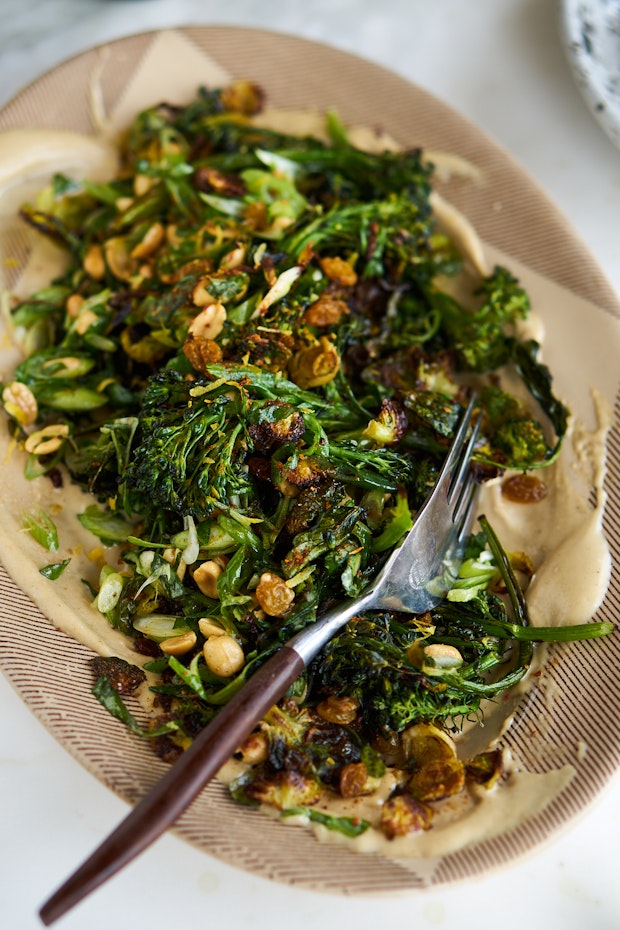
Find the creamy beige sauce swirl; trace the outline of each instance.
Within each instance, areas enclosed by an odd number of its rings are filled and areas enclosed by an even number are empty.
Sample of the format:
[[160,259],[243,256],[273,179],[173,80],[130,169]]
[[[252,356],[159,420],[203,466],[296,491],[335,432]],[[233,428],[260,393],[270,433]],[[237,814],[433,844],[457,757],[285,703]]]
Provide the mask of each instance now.
[[[513,503],[502,495],[502,478],[489,482],[481,489],[480,511],[485,512],[508,550],[525,552],[533,562],[534,574],[526,595],[531,622],[535,625],[577,624],[587,622],[600,605],[608,586],[611,570],[611,557],[602,529],[605,495],[603,488],[605,439],[610,425],[610,412],[600,396],[593,391],[593,400],[599,426],[588,434],[581,424],[572,424],[567,438],[579,437],[580,459],[573,462],[576,474],[569,474],[563,457],[540,475],[549,489],[547,496],[536,504]],[[593,507],[586,498],[586,493],[594,495],[596,503]]]
[[103,139],[86,136],[71,131],[40,129],[11,129],[0,134],[0,196],[4,197],[7,190],[14,185],[21,185],[33,178],[48,177],[53,173],[63,171],[71,172],[81,176],[87,176],[93,180],[108,180],[114,176],[118,162],[118,155],[114,146]]

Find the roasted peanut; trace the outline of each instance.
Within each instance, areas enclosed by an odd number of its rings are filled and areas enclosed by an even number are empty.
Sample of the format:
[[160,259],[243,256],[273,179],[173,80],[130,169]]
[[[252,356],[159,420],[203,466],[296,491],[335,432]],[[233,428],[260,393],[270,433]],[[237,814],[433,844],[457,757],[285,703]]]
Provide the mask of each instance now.
[[105,275],[106,268],[102,249],[99,244],[94,243],[89,246],[83,261],[83,268],[89,276],[96,280],[101,280]]
[[174,547],[168,547],[163,551],[162,556],[166,562],[175,568],[176,576],[182,581],[188,566],[180,557],[181,550]]
[[423,649],[423,670],[427,673],[431,673],[434,671],[442,671],[446,669],[459,667],[463,662],[463,657],[457,648],[448,644],[438,643],[434,643],[425,646]]
[[205,306],[203,310],[193,319],[189,327],[188,334],[196,339],[207,339],[212,340],[216,339],[223,329],[226,318],[226,309],[219,301]]
[[223,678],[229,677],[242,669],[245,663],[245,656],[242,648],[233,637],[225,634],[220,636],[212,636],[204,643],[203,654],[208,668],[215,674]]
[[263,761],[268,757],[269,751],[269,740],[266,734],[260,731],[250,734],[239,748],[238,753],[244,763],[254,765]]
[[245,260],[247,249],[245,245],[239,245],[225,255],[221,258],[219,265],[219,270],[232,270],[238,268]]
[[115,202],[115,206],[118,212],[122,213],[134,204],[134,198],[127,196],[123,197],[119,197]]
[[217,582],[223,571],[222,567],[215,561],[209,560],[198,566],[193,572],[193,578],[200,591],[208,597],[215,599],[219,598],[217,587]]
[[144,196],[152,187],[154,183],[154,179],[144,175],[137,174],[134,178],[133,187],[135,196],[138,197]]
[[195,646],[197,639],[196,635],[192,630],[180,635],[171,637],[161,642],[160,645],[161,650],[168,655],[179,656],[187,653]]
[[27,452],[38,456],[42,456],[57,451],[63,443],[65,439],[69,434],[69,428],[67,424],[51,424],[29,435],[25,442],[24,447]]
[[65,306],[67,314],[70,318],[75,319],[78,315],[81,307],[84,302],[84,297],[79,294],[75,293],[70,295],[67,299]]
[[207,286],[209,282],[209,278],[205,278],[198,281],[194,287],[192,293],[192,301],[195,306],[200,307],[204,307],[218,303],[217,298],[208,291]]
[[142,240],[131,250],[130,257],[134,259],[143,259],[153,254],[159,247],[162,243],[165,237],[165,232],[163,224],[158,221],[149,227]]
[[99,318],[93,310],[86,308],[82,308],[78,314],[75,325],[75,332],[83,336],[93,324],[97,322]]
[[199,618],[198,624],[200,631],[205,638],[208,638],[212,636],[217,636],[224,635],[225,631],[217,622],[212,620],[209,618]]

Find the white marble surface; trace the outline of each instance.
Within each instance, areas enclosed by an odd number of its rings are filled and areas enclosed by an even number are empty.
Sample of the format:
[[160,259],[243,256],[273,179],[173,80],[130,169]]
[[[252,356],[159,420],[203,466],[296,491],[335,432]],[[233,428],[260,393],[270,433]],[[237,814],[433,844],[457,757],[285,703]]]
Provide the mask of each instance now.
[[[41,72],[98,42],[147,29],[195,23],[252,25],[321,40],[379,62],[432,91],[482,126],[522,164],[560,207],[620,293],[620,154],[591,118],[575,86],[559,43],[556,4],[551,0],[365,0],[225,0],[0,0],[0,105]],[[617,877],[617,854],[620,829],[620,784],[618,780],[573,828],[533,858],[499,874],[449,890],[377,900],[344,899],[273,885],[215,861],[169,835],[58,924],[68,930],[199,926],[280,930],[294,925],[301,930],[414,926],[420,930],[454,927],[548,930],[613,930],[620,925],[620,884]],[[124,815],[126,807],[60,749],[0,676],[0,925],[7,930],[32,930],[38,926],[37,907]]]

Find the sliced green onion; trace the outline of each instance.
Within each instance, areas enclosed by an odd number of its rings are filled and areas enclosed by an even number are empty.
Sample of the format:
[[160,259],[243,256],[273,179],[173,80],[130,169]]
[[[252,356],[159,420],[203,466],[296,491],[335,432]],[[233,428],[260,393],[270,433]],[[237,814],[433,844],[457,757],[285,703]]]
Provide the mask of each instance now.
[[97,596],[96,603],[97,609],[103,614],[107,614],[117,606],[125,583],[125,579],[109,565],[105,565],[101,571],[99,592]]
[[187,535],[187,542],[182,552],[181,556],[182,560],[185,564],[190,565],[197,561],[200,549],[200,545],[194,520],[191,515],[184,516],[184,528]]
[[179,636],[189,632],[191,628],[184,622],[184,618],[175,615],[155,614],[149,614],[138,618],[133,621],[133,628],[148,638],[160,643],[171,636]]
[[47,565],[39,569],[39,573],[50,580],[55,580],[61,576],[71,560],[70,558],[66,558],[65,560]]
[[56,526],[52,519],[40,508],[32,508],[24,512],[22,520],[24,527],[37,542],[50,551],[57,551],[59,544],[58,534]]
[[361,818],[342,817],[328,814],[322,811],[307,807],[299,808],[290,808],[281,812],[281,817],[302,816],[306,818],[310,821],[324,826],[328,829],[339,832],[348,837],[353,838],[362,834],[372,825],[369,822]]

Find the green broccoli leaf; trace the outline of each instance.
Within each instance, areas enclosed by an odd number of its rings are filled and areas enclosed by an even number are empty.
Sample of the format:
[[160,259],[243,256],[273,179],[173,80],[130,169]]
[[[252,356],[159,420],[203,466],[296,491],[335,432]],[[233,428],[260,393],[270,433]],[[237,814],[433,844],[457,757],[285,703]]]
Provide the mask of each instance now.
[[523,343],[515,341],[512,346],[512,357],[516,367],[533,397],[537,400],[554,428],[556,436],[556,441],[553,447],[547,452],[547,462],[557,459],[567,429],[569,413],[568,409],[554,394],[552,388],[552,378],[549,369],[538,360],[539,346],[534,340]]
[[483,280],[475,295],[482,299],[482,305],[476,310],[467,310],[453,298],[442,292],[430,293],[431,304],[441,312],[443,331],[456,351],[463,367],[468,370],[479,372],[494,370],[509,361],[511,344],[508,327],[520,318],[526,317],[530,309],[529,298],[514,276],[506,268],[496,267],[493,274]]

